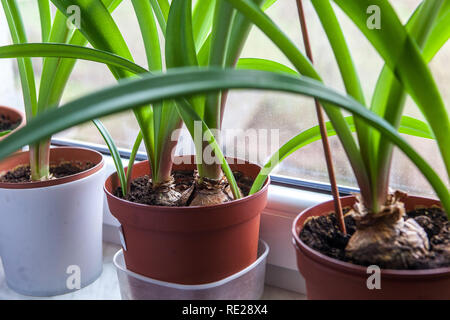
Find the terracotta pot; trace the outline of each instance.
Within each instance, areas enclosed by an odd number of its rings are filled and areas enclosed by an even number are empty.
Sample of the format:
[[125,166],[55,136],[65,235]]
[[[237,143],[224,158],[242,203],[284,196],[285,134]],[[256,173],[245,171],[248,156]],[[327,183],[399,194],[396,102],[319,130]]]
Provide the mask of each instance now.
[[[368,274],[367,268],[338,260],[328,257],[310,248],[300,240],[299,235],[306,219],[312,216],[327,215],[334,211],[333,201],[329,201],[303,211],[295,220],[292,229],[294,245],[296,249],[298,268],[306,280],[307,294],[308,299],[450,299],[450,268],[443,268],[423,270],[381,270],[381,290],[374,289],[369,290],[367,286],[367,280],[373,273]],[[438,201],[430,199],[410,196],[405,202],[407,210],[413,210],[418,207],[430,207],[434,205],[440,205]],[[352,206],[355,201],[354,196],[342,198],[343,206]]]
[[20,120],[21,121],[18,127],[16,128],[11,132],[7,135],[0,137],[0,141],[1,141],[11,134],[12,132],[16,131],[25,126],[25,118],[24,114],[20,111],[4,106],[0,106],[0,115],[3,115],[7,117],[12,121],[16,122]]
[[[110,211],[121,222],[124,241],[124,253],[127,269],[150,278],[178,284],[197,284],[208,283],[220,280],[240,271],[253,263],[257,259],[260,219],[260,215],[267,202],[268,181],[263,189],[254,195],[233,202],[207,207],[167,207],[143,205],[129,202],[114,196],[113,191],[118,185],[117,173],[107,179],[105,186]],[[230,165],[233,170],[238,170],[251,177],[256,177],[260,170],[259,166],[248,163],[242,164]],[[134,165],[133,178],[140,177],[150,172],[148,161]],[[177,163],[193,163],[174,165],[174,170],[195,170],[194,157],[189,156],[182,162],[178,159]]]
[[[102,239],[103,195],[102,187],[104,180],[104,163],[102,155],[92,150],[77,148],[53,148],[50,155],[51,163],[59,163],[63,161],[89,161],[97,165],[89,170],[65,178],[42,182],[22,183],[18,184],[0,183],[0,250],[7,283],[10,288],[19,293],[32,296],[50,296],[68,293],[88,285],[97,279],[102,271]],[[0,163],[0,174],[15,168],[20,165],[28,164],[29,152],[20,152],[1,162]]]

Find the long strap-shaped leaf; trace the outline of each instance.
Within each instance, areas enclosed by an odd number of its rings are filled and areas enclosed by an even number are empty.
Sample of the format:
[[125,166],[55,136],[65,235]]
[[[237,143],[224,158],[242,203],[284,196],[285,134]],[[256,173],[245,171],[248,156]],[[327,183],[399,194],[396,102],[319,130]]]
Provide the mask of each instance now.
[[47,42],[49,38],[51,30],[51,12],[50,7],[49,0],[42,0],[38,1],[38,6],[41,23],[41,37],[43,42]]
[[136,74],[148,73],[148,70],[122,57],[105,51],[78,46],[64,44],[50,43],[43,44],[41,43],[29,43],[27,44],[21,44],[4,46],[0,47],[0,58],[31,57],[48,57],[69,58],[85,60],[97,62],[123,69]]
[[450,36],[450,10],[448,9],[450,6],[450,1],[447,0],[448,6],[444,7],[446,8],[445,14],[440,17],[434,26],[429,37],[428,38],[427,42],[423,51],[423,56],[426,61],[430,61],[432,58],[448,40]]
[[195,42],[196,49],[198,52],[207,39],[210,32],[213,20],[215,4],[216,4],[216,0],[198,0],[195,4],[192,21],[193,21],[193,34]]
[[[430,71],[421,54],[414,40],[411,38],[388,1],[380,0],[360,0],[356,1],[338,0],[334,0],[354,22],[367,38],[382,57],[388,66],[393,70],[408,92],[415,101],[424,115],[434,133],[446,167],[449,179],[450,177],[450,119],[444,103]],[[375,32],[367,28],[367,20],[366,9],[372,5],[378,5],[383,15],[383,27]]]
[[[230,67],[234,66],[238,58],[241,54],[242,50],[251,30],[252,25],[250,20],[246,16],[239,12],[237,12],[233,20],[231,29],[229,37],[229,42],[226,54],[225,66]],[[263,0],[252,0],[257,6],[261,6]]]
[[155,76],[147,75],[140,79],[122,83],[118,85],[87,96],[67,104],[62,108],[52,110],[33,120],[24,128],[13,134],[0,144],[0,160],[22,146],[36,141],[50,135],[89,120],[155,102],[205,92],[237,88],[274,90],[312,96],[342,108],[367,122],[392,140],[413,162],[421,171],[428,180],[439,197],[446,211],[450,214],[450,193],[446,185],[432,168],[400,135],[388,122],[368,110],[352,98],[344,96],[316,81],[305,77],[300,78],[292,76],[258,71],[238,70],[201,70],[197,69],[173,71],[167,74]]
[[93,120],[94,125],[96,126],[103,138],[110,152],[116,168],[118,177],[122,188],[122,192],[123,196],[127,196],[127,178],[124,170],[123,165],[120,154],[111,136],[106,128],[100,120]]
[[[18,65],[23,94],[26,116],[27,120],[31,119],[37,112],[37,100],[36,87],[33,66],[31,59],[27,58],[18,59]],[[18,44],[28,42],[25,31],[22,19],[16,0],[1,0],[9,27],[13,43]]]
[[166,26],[170,8],[170,5],[168,0],[150,0],[150,3],[156,16],[161,29],[164,34],[166,31]]

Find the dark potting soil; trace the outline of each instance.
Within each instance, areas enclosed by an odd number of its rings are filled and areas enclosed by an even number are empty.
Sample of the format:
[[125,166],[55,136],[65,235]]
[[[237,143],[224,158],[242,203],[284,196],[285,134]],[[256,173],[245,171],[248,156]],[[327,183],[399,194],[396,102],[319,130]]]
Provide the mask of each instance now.
[[[318,251],[327,256],[343,261],[358,264],[347,256],[345,249],[350,238],[356,230],[356,225],[352,215],[346,215],[344,220],[347,228],[347,234],[345,237],[340,230],[336,215],[333,213],[327,216],[316,217],[307,220],[300,234],[300,239],[311,248]],[[424,209],[418,209],[407,213],[408,218],[414,219],[425,231],[429,239],[430,247],[430,252],[427,257],[416,261],[411,265],[409,269],[429,269],[443,267],[450,267],[450,223],[444,211],[436,207]],[[350,211],[347,208],[345,212]]]
[[[58,165],[50,165],[50,171],[51,175],[54,179],[67,177],[90,169],[96,165],[90,162],[65,162]],[[20,166],[10,171],[0,177],[0,182],[9,183],[22,183],[31,182],[31,171],[30,166]]]
[[19,126],[20,122],[21,121],[16,122],[10,121],[12,120],[8,117],[2,114],[0,114],[0,132],[5,131],[12,130]]
[[[147,175],[135,179],[131,182],[130,191],[126,198],[126,200],[140,204],[155,205],[154,199],[155,199],[153,190],[149,186],[150,177]],[[174,171],[172,174],[174,178],[175,190],[183,194],[183,193],[194,186],[195,171]],[[253,180],[245,176],[240,172],[233,172],[239,187],[243,195],[246,196],[249,194],[253,181]],[[117,197],[123,198],[121,187],[118,187],[113,194]],[[185,205],[188,207],[192,200],[192,195]]]

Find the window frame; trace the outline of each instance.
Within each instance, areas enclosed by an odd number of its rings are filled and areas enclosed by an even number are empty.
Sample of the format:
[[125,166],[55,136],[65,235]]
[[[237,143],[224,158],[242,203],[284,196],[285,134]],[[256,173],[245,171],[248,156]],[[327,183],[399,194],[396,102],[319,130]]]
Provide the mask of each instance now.
[[[285,187],[292,188],[314,192],[323,193],[328,195],[332,195],[331,190],[331,184],[292,177],[284,175],[270,174],[271,184]],[[106,145],[98,144],[76,140],[60,138],[52,138],[51,145],[58,146],[63,146],[80,147],[92,149],[105,155],[110,156],[111,154]],[[343,186],[338,186],[340,196],[346,196],[359,193],[359,188],[354,188]],[[119,154],[123,160],[129,160],[132,150],[124,148],[118,148]],[[148,160],[147,156],[145,152],[139,151],[136,156],[136,161],[143,161]]]

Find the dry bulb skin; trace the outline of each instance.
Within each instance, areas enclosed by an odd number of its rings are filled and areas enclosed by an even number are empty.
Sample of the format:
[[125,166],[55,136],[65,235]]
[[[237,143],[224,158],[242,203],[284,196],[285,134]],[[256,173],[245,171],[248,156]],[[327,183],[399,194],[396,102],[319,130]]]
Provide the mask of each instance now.
[[149,183],[149,187],[153,189],[154,199],[156,205],[165,206],[177,206],[181,198],[181,193],[175,190],[175,182],[172,176],[170,180],[163,183],[157,184],[157,185],[152,183],[150,179]]
[[[233,193],[226,177],[224,176],[217,180],[200,177],[197,171],[175,171],[171,177],[167,181],[157,184],[147,175],[134,179],[131,183],[126,196],[123,196],[121,187],[116,188],[115,195],[131,202],[155,206],[177,207],[188,206],[210,206],[229,202],[234,200]],[[240,173],[235,173],[243,184],[239,188],[249,189],[247,178],[238,175]]]
[[207,206],[216,205],[228,202],[233,200],[233,196],[229,185],[224,175],[221,179],[216,180],[205,178],[201,178],[196,174],[195,183],[195,193],[192,201],[190,206]]
[[404,203],[400,201],[407,195],[398,191],[389,196],[385,204],[378,213],[369,212],[359,198],[353,209],[349,212],[355,220],[357,229],[348,243],[346,249],[346,253],[353,261],[363,265],[374,264],[382,268],[391,269],[407,269],[415,261],[424,257],[428,254],[430,246],[427,235],[423,228],[413,219],[406,219]]

